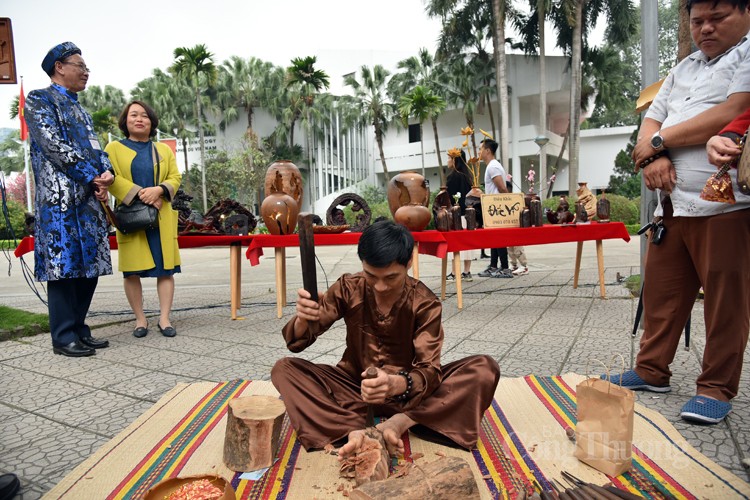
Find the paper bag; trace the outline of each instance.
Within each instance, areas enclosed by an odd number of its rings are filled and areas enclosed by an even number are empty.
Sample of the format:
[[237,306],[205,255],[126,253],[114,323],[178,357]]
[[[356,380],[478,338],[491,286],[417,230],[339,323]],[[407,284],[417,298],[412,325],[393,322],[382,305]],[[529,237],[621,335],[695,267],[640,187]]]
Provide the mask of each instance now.
[[576,447],[574,457],[609,476],[617,476],[631,469],[631,459],[634,417],[634,403],[635,397],[633,391],[599,378],[590,378],[578,384],[576,389],[577,405]]

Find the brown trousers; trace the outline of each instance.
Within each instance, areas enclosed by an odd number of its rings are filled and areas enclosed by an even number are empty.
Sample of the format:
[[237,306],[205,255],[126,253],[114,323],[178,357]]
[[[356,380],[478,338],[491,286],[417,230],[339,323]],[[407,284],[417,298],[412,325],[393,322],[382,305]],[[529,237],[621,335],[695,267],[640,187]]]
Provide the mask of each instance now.
[[682,332],[693,307],[699,289],[703,285],[706,340],[701,373],[697,380],[697,394],[727,401],[737,396],[745,349],[750,329],[750,208],[710,217],[673,217],[671,202],[664,205],[664,225],[667,231],[660,245],[649,244],[646,262],[643,294],[644,306],[644,330],[636,363],[636,374],[652,385],[668,385],[671,374],[668,366],[673,362]]
[[[318,449],[347,437],[350,432],[365,427],[367,404],[361,399],[360,380],[355,380],[336,366],[317,364],[298,358],[288,357],[277,361],[271,372],[272,381],[282,397],[291,423],[306,450]],[[420,402],[415,408],[404,410],[403,403],[393,402],[374,406],[375,416],[391,416],[397,413],[403,413],[418,423],[448,438],[460,446],[470,450],[476,445],[481,419],[486,409],[491,405],[500,374],[498,363],[491,356],[477,355],[447,364],[442,367],[443,376],[442,383],[434,393]]]

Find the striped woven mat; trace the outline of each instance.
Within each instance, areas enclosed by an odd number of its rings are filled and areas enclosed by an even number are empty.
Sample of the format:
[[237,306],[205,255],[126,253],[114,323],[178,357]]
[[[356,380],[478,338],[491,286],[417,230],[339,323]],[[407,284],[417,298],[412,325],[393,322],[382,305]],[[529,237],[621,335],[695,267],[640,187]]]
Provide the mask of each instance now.
[[[750,497],[750,485],[701,455],[661,415],[636,404],[632,471],[613,478],[602,475],[573,457],[574,446],[565,435],[565,426],[575,427],[575,387],[584,377],[572,373],[561,377],[529,377],[501,380],[493,404],[483,419],[479,445],[473,452],[449,448],[422,440],[410,434],[405,439],[407,457],[423,455],[420,461],[432,461],[442,455],[462,457],[469,462],[479,485],[482,498],[514,498],[523,488],[531,492],[533,480],[546,487],[565,470],[587,481],[603,484],[609,481],[619,487],[649,498],[727,498]],[[259,480],[245,480],[224,466],[222,460],[227,402],[234,397],[253,395],[278,395],[270,382],[236,380],[223,383],[179,384],[159,400],[153,407],[64,478],[44,498],[142,498],[150,487],[167,478],[209,474],[221,475],[231,482],[238,499],[279,499],[344,498],[344,492],[354,486],[339,477],[336,458],[319,451],[307,454],[296,439],[294,431],[285,420],[278,460]]]

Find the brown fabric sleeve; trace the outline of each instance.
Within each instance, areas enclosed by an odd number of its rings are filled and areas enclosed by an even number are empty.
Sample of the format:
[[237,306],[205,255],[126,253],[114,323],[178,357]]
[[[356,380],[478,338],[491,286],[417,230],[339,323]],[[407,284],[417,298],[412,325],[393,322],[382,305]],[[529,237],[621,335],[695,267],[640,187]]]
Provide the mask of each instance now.
[[294,325],[297,318],[296,313],[282,329],[282,334],[284,338],[288,349],[292,352],[300,352],[314,343],[317,337],[329,329],[333,323],[342,317],[342,310],[341,306],[346,304],[340,277],[325,293],[320,300],[321,307],[320,312],[321,317],[319,321],[315,322],[308,322],[307,328],[301,337],[296,337]]

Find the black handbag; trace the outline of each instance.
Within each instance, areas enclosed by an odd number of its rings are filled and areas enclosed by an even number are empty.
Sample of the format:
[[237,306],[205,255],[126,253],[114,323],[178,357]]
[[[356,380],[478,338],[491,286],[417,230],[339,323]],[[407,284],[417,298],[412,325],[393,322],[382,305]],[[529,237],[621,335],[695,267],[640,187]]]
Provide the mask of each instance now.
[[[124,234],[130,234],[142,230],[151,229],[155,229],[159,227],[159,212],[156,207],[144,203],[136,196],[129,206],[122,203],[117,206],[114,211],[116,226],[119,231]],[[152,145],[152,150],[156,162],[157,170],[156,176],[157,182],[160,176],[159,164],[160,160],[158,153],[154,145]]]

